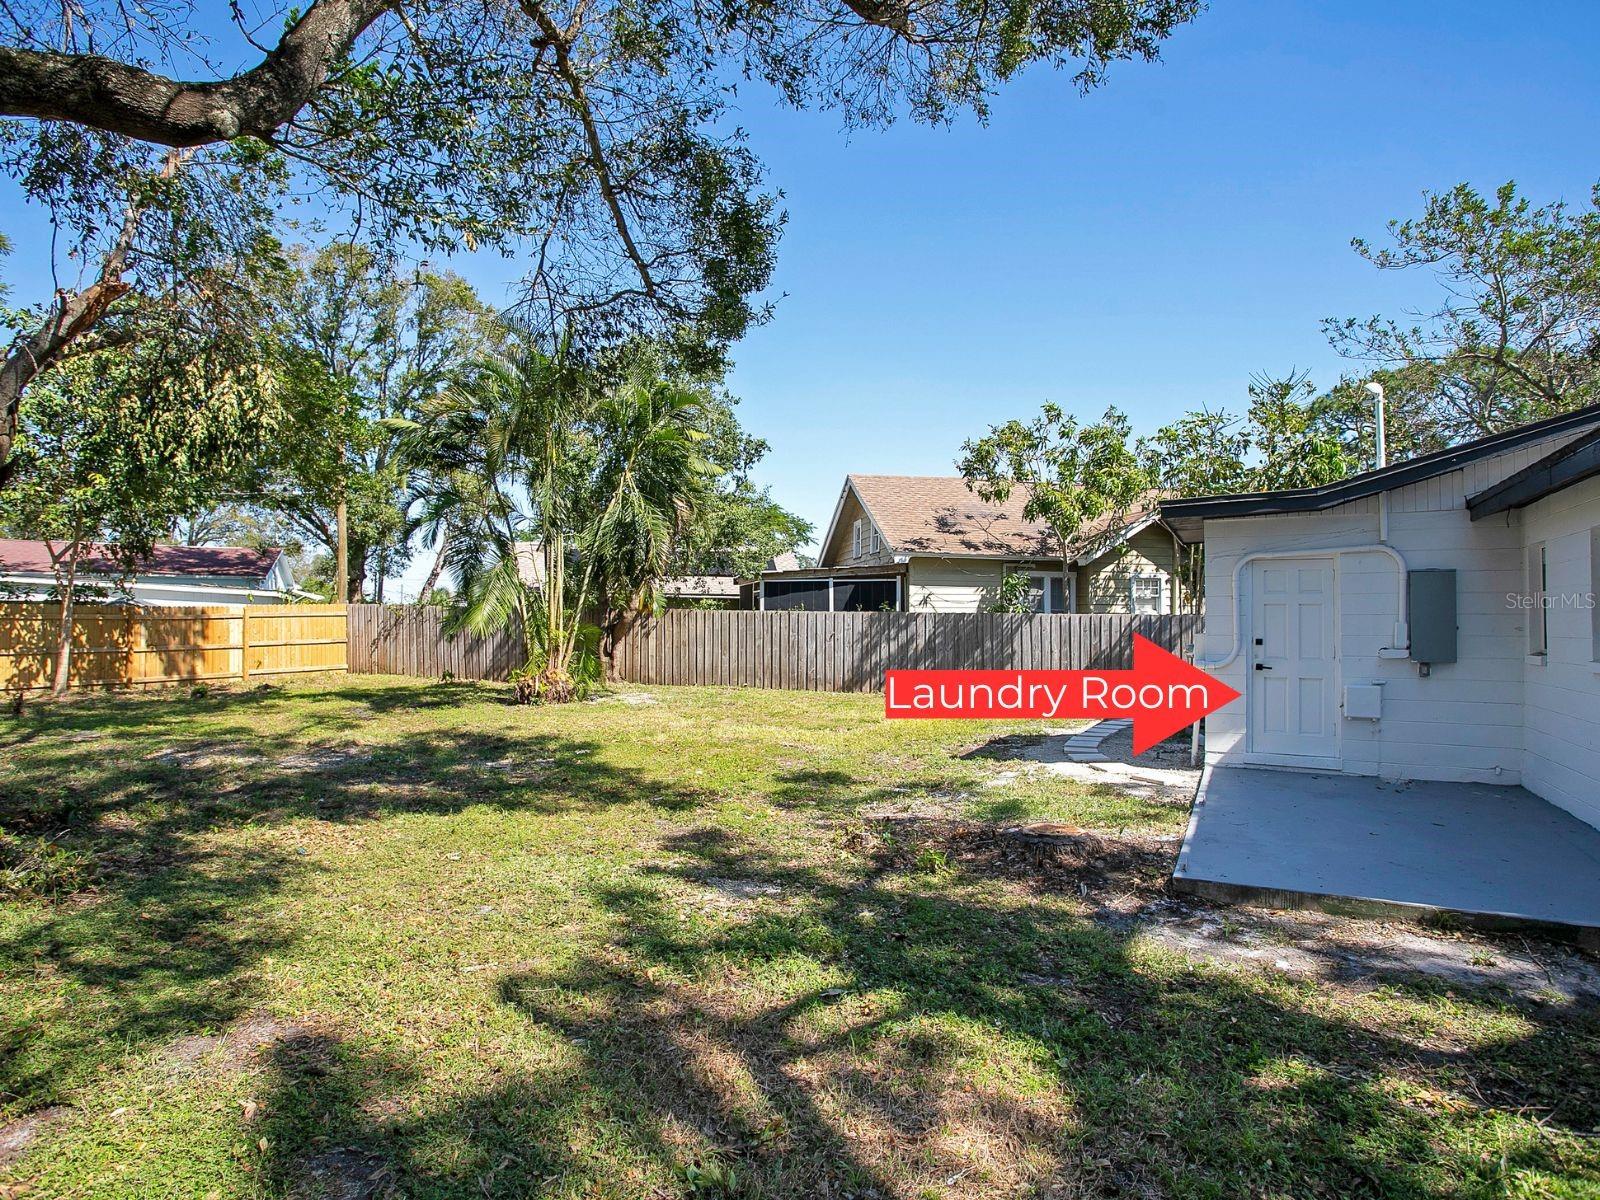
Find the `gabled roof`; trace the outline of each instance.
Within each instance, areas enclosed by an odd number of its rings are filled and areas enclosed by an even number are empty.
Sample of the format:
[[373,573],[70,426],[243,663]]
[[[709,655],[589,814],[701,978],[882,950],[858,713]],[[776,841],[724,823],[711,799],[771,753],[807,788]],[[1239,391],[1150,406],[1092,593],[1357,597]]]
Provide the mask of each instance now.
[[[241,579],[259,583],[265,579],[283,552],[277,548],[162,546],[155,547],[150,555],[138,564],[135,573],[138,577],[173,576]],[[24,574],[52,575],[51,543],[37,540],[0,539],[0,571]],[[79,557],[78,570],[87,574],[113,577],[120,576],[124,569],[107,546],[97,545],[85,550]],[[59,553],[64,543],[54,543]]]
[[1207,520],[1320,511],[1454,471],[1463,466],[1550,437],[1600,424],[1600,404],[1567,413],[1379,469],[1364,472],[1322,487],[1161,501],[1161,519],[1186,542],[1197,542],[1203,539],[1202,523]]
[[1496,484],[1468,498],[1467,505],[1471,520],[1477,520],[1531,504],[1564,488],[1600,474],[1600,428],[1556,450]]
[[[846,481],[846,492],[853,489],[863,508],[876,524],[888,550],[894,554],[954,557],[1055,558],[1063,556],[1049,525],[1025,519],[1023,513],[1032,492],[1026,484],[1016,485],[1006,501],[984,501],[958,476],[899,476],[850,474]],[[1097,556],[1156,519],[1154,495],[1143,500],[1132,513],[1110,514],[1083,527],[1064,556],[1076,559],[1087,553]],[[822,546],[830,545],[835,531],[831,524]]]

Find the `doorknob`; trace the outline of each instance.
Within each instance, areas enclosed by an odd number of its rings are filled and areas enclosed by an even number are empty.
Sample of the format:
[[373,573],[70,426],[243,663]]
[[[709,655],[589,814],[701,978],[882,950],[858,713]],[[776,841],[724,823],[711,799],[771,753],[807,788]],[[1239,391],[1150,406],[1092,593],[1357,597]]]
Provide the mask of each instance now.
[[1274,669],[1270,666],[1260,662],[1254,663],[1254,668],[1256,671],[1269,670]]

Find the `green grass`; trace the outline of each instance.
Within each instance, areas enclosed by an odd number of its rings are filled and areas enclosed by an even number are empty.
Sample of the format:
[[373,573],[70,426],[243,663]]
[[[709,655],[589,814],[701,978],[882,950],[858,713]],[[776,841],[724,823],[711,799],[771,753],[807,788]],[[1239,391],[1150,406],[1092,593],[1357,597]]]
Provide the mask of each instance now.
[[1184,810],[1024,774],[977,751],[1018,726],[883,721],[877,698],[654,688],[659,703],[516,709],[492,686],[353,677],[255,693],[87,698],[0,722],[0,825],[6,834],[0,902],[0,1122],[59,1105],[31,1152],[0,1169],[0,1196],[297,1196],[386,1193],[413,1197],[1600,1196],[1600,1024],[1593,1013],[1403,980],[1364,988],[1196,963],[1094,915],[1116,892],[1151,888],[1150,864],[1112,879],[1031,868],[944,836],[945,825],[875,818],[934,807],[1001,822],[1044,815],[1136,841],[1181,830]]

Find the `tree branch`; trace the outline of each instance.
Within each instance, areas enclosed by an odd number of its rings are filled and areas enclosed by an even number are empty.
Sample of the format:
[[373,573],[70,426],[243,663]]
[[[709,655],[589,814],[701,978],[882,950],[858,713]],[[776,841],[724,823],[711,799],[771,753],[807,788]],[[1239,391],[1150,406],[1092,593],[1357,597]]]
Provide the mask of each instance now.
[[[119,234],[104,258],[95,282],[78,292],[59,291],[43,323],[33,332],[19,336],[0,362],[0,488],[6,486],[15,470],[12,452],[20,416],[20,404],[27,385],[59,361],[104,318],[111,306],[131,289],[123,278],[129,254],[149,201],[140,199],[129,202]],[[185,151],[169,151],[159,177],[163,180],[171,180],[188,156]]]
[[589,105],[583,82],[570,57],[570,41],[538,3],[522,0],[521,7],[537,24],[543,36],[550,42],[557,71],[571,94],[573,108],[581,123],[600,190],[625,251],[638,274],[647,297],[653,301],[659,300],[656,284],[648,265],[637,247],[611,175],[605,149]]
[[884,28],[909,41],[918,41],[919,32],[909,3],[903,3],[898,0],[843,0],[844,4],[858,17],[866,23]]
[[358,37],[396,0],[315,0],[259,65],[232,78],[213,82],[182,82],[103,56],[0,47],[0,116],[69,121],[170,147],[195,147],[248,135],[266,139],[297,115],[327,81],[332,65],[347,53]]

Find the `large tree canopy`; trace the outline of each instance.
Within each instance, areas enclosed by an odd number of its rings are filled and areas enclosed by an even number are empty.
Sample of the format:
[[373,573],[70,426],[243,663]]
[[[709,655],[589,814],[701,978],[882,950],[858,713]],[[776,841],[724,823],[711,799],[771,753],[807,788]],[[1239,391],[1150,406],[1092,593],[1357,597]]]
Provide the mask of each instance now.
[[738,336],[757,313],[750,298],[768,281],[779,216],[760,188],[760,169],[727,119],[729,98],[740,77],[765,79],[793,103],[837,106],[851,123],[883,122],[902,110],[931,121],[983,105],[992,88],[1032,62],[1074,67],[1080,86],[1097,84],[1116,60],[1154,57],[1162,40],[1197,11],[1200,0],[788,0],[757,6],[723,0],[318,0],[303,9],[265,4],[265,18],[249,28],[196,1],[18,0],[0,7],[0,116],[20,118],[1,125],[8,168],[36,197],[93,214],[121,204],[106,195],[151,147],[197,147],[202,158],[226,143],[253,145],[293,166],[320,196],[345,200],[366,232],[442,246],[532,247],[528,297],[540,311],[584,314],[583,327],[604,341],[654,325],[716,345]]
[[1426,270],[1441,284],[1438,305],[1400,318],[1328,320],[1324,327],[1336,349],[1372,367],[1389,390],[1391,430],[1421,449],[1434,449],[1600,401],[1600,184],[1584,204],[1551,203],[1536,207],[1508,181],[1489,197],[1464,184],[1428,197],[1421,216],[1389,223],[1391,245],[1375,246],[1356,238],[1355,250],[1381,270]]

